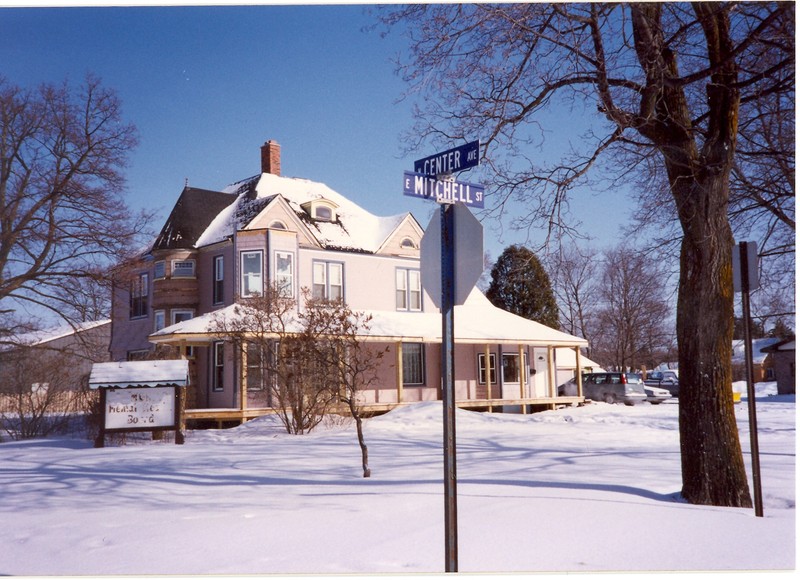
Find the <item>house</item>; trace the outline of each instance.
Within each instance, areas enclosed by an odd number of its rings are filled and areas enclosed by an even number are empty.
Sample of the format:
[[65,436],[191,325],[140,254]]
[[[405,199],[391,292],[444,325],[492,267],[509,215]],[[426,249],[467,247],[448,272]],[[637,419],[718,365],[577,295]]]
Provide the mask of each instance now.
[[8,346],[0,350],[0,376],[4,378],[0,385],[0,394],[37,393],[43,396],[49,389],[51,397],[63,397],[65,403],[74,399],[75,394],[88,385],[87,380],[94,362],[108,361],[111,325],[111,320],[97,321],[62,325],[16,337],[14,346]]
[[[162,356],[158,351],[177,350],[191,361],[188,406],[195,416],[222,416],[246,419],[270,409],[269,389],[258,381],[246,380],[248,362],[234,352],[232,345],[208,331],[211,319],[230,315],[235,302],[263,292],[267,284],[279,284],[281,291],[299,300],[303,287],[317,297],[343,300],[353,309],[372,314],[372,325],[366,340],[389,347],[390,353],[378,383],[366,393],[362,405],[374,410],[385,410],[402,403],[441,399],[441,315],[422,286],[420,271],[420,243],[424,230],[410,213],[378,218],[322,183],[280,176],[280,145],[270,140],[261,148],[261,173],[217,192],[185,187],[152,247],[116,286],[113,301],[112,359],[120,361]],[[572,404],[582,401],[581,397],[557,398],[556,385],[574,376],[581,363],[580,352],[586,341],[496,308],[475,288],[464,305],[455,308],[456,403],[461,407],[473,407]]]
[[[779,342],[779,338],[755,338],[751,340],[752,344],[752,354],[753,382],[761,382],[775,380],[772,368],[772,359],[767,352],[763,350]],[[733,347],[732,368],[734,381],[742,380],[746,380],[746,372],[745,341],[740,339],[733,341]]]
[[768,379],[777,381],[777,394],[795,394],[796,390],[795,379],[796,381],[796,356],[795,339],[785,339],[761,348],[761,353],[766,353],[771,363],[769,367],[771,374]]

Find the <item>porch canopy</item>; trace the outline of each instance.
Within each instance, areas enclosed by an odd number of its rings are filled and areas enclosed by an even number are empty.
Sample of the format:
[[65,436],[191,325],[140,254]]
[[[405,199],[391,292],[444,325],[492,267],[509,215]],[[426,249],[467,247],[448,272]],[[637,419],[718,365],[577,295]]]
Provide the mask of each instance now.
[[134,361],[95,363],[92,368],[89,383],[90,389],[107,388],[149,387],[170,386],[186,387],[188,380],[188,360],[155,360],[153,361]]
[[[478,288],[472,291],[465,304],[455,307],[454,317],[455,327],[455,342],[459,344],[499,344],[562,347],[586,347],[589,343],[584,339],[571,335],[505,311],[492,305]],[[379,342],[407,342],[442,343],[442,319],[439,311],[419,313],[365,310],[372,318],[369,330],[362,334],[363,340]],[[150,341],[157,344],[169,344],[187,346],[203,346],[219,337],[210,331],[212,321],[235,317],[237,305],[231,305],[222,309],[169,326],[149,336]]]

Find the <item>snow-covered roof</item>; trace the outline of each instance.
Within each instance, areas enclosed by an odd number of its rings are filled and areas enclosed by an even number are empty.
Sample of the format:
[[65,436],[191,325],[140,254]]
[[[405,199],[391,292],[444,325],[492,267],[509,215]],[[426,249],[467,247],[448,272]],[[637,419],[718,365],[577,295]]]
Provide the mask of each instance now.
[[[304,179],[284,177],[265,173],[231,185],[222,191],[227,194],[238,194],[237,201],[222,210],[198,238],[195,246],[200,247],[221,241],[247,225],[276,195],[280,195],[299,216],[303,216],[303,224],[323,248],[375,253],[388,237],[410,214],[406,213],[387,217],[375,216],[324,184]],[[335,221],[312,220],[301,206],[315,200],[326,199],[337,206]]]
[[[762,349],[766,348],[781,341],[779,338],[758,338],[752,340],[753,363],[762,364],[768,355],[768,353],[762,352]],[[745,344],[744,340],[733,340],[733,362],[745,362]]]
[[[103,325],[107,325],[111,323],[110,319],[103,320],[84,322],[72,324],[66,322],[57,326],[16,336],[13,343],[26,346],[40,346],[49,342],[96,328]],[[13,348],[13,347],[6,345],[6,348]]]
[[152,361],[132,361],[97,363],[93,365],[89,381],[89,385],[91,389],[104,388],[149,387],[174,385],[179,386],[186,386],[188,378],[188,360],[154,360]]
[[[518,344],[587,347],[587,341],[508,312],[493,306],[478,288],[474,288],[464,305],[456,306],[454,314],[455,342],[463,344]],[[439,311],[419,313],[368,310],[364,312],[372,316],[370,328],[363,336],[364,340],[386,341],[403,340],[409,342],[442,342],[442,319]],[[215,318],[235,316],[236,304],[168,327],[150,335],[151,342],[206,342],[210,340],[209,325]]]

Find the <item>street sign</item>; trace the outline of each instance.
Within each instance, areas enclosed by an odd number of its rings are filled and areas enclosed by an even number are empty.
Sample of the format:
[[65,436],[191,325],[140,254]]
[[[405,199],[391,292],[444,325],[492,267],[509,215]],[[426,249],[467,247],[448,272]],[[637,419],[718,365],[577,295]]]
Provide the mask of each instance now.
[[747,260],[747,282],[750,291],[760,288],[759,277],[759,259],[757,253],[757,249],[756,242],[741,242],[733,247],[732,258],[733,280],[734,292],[742,292],[744,279],[741,270],[741,245],[744,244],[746,248]]
[[[467,207],[461,204],[455,204],[452,209],[454,210],[454,237],[455,305],[462,305],[484,271],[483,256],[483,226]],[[436,212],[427,227],[421,240],[420,253],[422,285],[426,290],[437,307],[441,308],[441,286],[442,257],[441,250],[442,242],[440,218],[439,212]]]
[[483,185],[453,180],[441,180],[425,174],[405,171],[403,181],[403,195],[434,200],[439,203],[451,203],[460,202],[467,206],[480,208],[484,208],[484,193],[485,189]]
[[480,141],[476,140],[416,161],[415,160],[414,167],[415,172],[433,176],[438,175],[451,174],[477,166],[480,158]]

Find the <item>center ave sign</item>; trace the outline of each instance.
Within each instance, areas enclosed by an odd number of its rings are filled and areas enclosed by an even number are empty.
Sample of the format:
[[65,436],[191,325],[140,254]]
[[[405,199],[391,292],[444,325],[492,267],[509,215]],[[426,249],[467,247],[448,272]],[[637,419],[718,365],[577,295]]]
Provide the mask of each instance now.
[[478,166],[480,155],[480,141],[476,140],[416,161],[414,162],[414,172],[434,176],[452,174],[467,169]]

